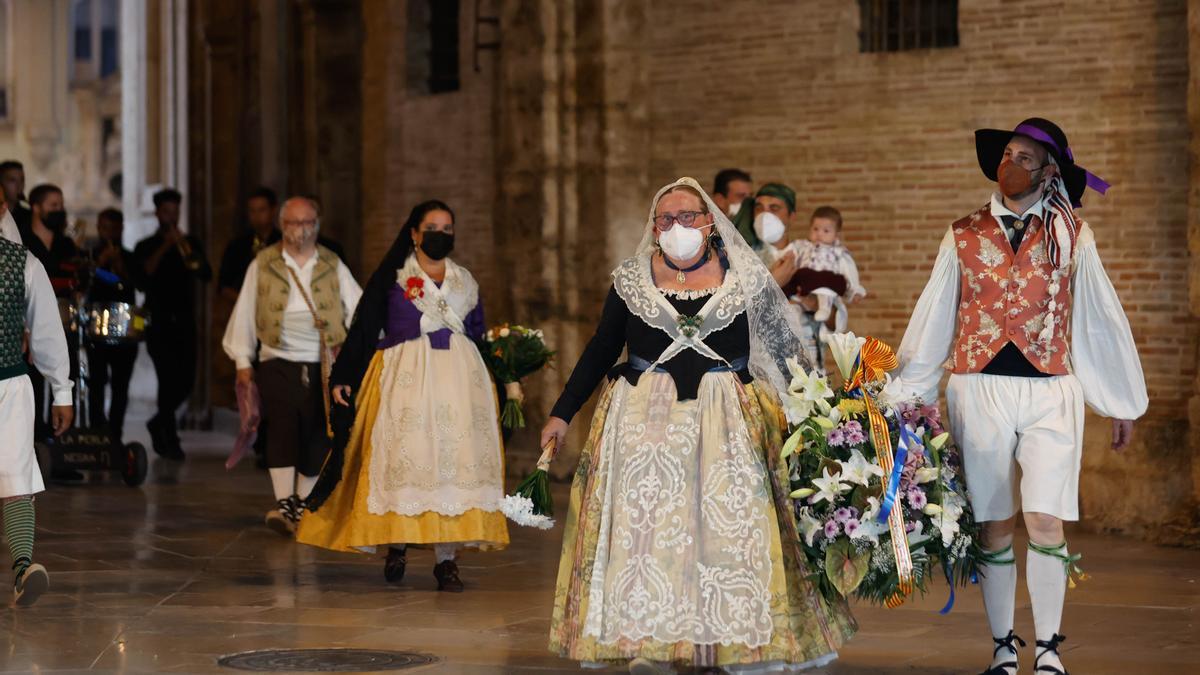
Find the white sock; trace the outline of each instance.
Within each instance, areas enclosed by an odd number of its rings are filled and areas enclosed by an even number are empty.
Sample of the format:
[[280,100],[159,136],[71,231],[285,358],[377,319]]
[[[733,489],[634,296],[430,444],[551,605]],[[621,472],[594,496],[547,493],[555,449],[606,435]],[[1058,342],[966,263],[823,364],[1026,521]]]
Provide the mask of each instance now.
[[[1027,583],[1030,596],[1037,640],[1050,641],[1059,632],[1068,579],[1065,561],[1068,556],[1066,542],[1056,547],[1042,547],[1043,550],[1049,549],[1058,555],[1051,555],[1035,549],[1031,541],[1027,556]],[[1046,650],[1047,654],[1037,661],[1038,665],[1049,665],[1065,671],[1057,653],[1040,648],[1035,648],[1035,656]]]
[[310,494],[318,479],[318,476],[307,476],[297,472],[296,481],[296,494],[302,499],[306,499]]
[[296,472],[294,467],[284,467],[282,468],[270,468],[269,472],[273,488],[275,498],[277,501],[291,497],[295,492],[295,488]]
[[437,563],[441,563],[447,561],[451,561],[455,559],[458,545],[454,543],[440,543],[434,545],[436,560]]
[[[982,590],[985,608],[992,636],[996,638],[1004,638],[1013,630],[1017,576],[1017,570],[1011,545],[997,551],[984,551],[985,561],[989,558],[995,562],[980,564],[979,582]],[[1016,657],[1006,649],[1002,648],[994,652],[991,668],[1006,662],[1016,661]],[[994,642],[991,647],[997,647]]]

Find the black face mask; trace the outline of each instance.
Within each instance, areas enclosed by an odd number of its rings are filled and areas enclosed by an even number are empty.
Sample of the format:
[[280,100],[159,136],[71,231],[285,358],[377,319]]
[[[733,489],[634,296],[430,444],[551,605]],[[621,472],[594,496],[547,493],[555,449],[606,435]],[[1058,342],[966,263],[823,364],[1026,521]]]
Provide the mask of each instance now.
[[65,231],[67,223],[67,214],[65,210],[47,211],[42,217],[42,223],[53,232],[57,233],[61,233]]
[[454,235],[452,234],[440,231],[425,231],[423,235],[420,247],[423,252],[433,260],[440,260],[448,256],[453,249],[454,243]]

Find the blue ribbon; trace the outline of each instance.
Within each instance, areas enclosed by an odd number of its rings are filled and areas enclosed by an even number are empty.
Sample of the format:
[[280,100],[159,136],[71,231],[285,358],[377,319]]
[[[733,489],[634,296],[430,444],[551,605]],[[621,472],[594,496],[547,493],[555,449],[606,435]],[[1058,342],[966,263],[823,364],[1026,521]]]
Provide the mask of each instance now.
[[899,425],[899,435],[893,468],[888,481],[888,486],[883,496],[878,516],[879,522],[886,522],[897,499],[903,469],[906,462],[910,444],[918,445],[920,441],[909,427],[901,422],[899,416],[895,415]]
[[955,602],[955,587],[953,571],[949,566],[943,565],[943,568],[949,588],[950,595],[946,604],[939,612],[939,614],[944,615],[948,614],[952,609]]

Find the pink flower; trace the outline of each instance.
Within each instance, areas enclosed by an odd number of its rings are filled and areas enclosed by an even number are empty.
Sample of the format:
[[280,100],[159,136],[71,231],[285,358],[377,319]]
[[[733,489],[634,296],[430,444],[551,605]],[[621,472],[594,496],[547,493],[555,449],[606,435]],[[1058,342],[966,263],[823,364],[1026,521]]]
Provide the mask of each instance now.
[[928,502],[924,491],[918,489],[914,489],[909,491],[907,495],[909,504],[911,508],[918,511],[924,509]]
[[837,536],[840,532],[840,526],[836,521],[831,519],[825,523],[824,532],[825,537],[831,539]]
[[862,431],[858,431],[848,430],[845,437],[846,443],[853,446],[863,444],[866,440],[866,438]]
[[834,513],[834,520],[839,523],[844,523],[851,519],[855,516],[854,509],[847,507],[838,508]]
[[850,518],[843,524],[844,530],[846,535],[852,537],[859,528],[860,526],[860,521],[855,518]]
[[830,446],[838,447],[843,446],[846,442],[846,437],[842,427],[838,427],[831,430],[827,433],[827,441]]

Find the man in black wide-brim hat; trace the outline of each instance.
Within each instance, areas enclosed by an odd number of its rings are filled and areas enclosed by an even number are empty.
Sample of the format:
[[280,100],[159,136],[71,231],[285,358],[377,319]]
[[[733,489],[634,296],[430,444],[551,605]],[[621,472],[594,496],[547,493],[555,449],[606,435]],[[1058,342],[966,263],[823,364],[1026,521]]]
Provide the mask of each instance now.
[[946,391],[952,428],[961,447],[972,509],[983,527],[981,585],[994,644],[992,660],[984,675],[1013,675],[1017,670],[1017,644],[1026,644],[1012,632],[1017,575],[1012,540],[1019,505],[1030,539],[1025,567],[1036,631],[1035,672],[1066,674],[1058,652],[1063,601],[1079,556],[1068,553],[1062,522],[1078,520],[1078,480],[1082,450],[1084,403],[1113,420],[1113,448],[1120,451],[1132,439],[1133,421],[1146,411],[1148,397],[1137,351],[1119,299],[1101,264],[1091,229],[1075,213],[1087,188],[1104,193],[1109,185],[1078,165],[1061,128],[1045,119],[1031,118],[1009,131],[988,129],[976,131],[976,148],[981,171],[999,186],[987,205],[953,224],[945,236],[930,279],[916,307],[899,351],[901,370],[886,392],[896,402],[916,397],[935,402],[944,364],[952,372]]

